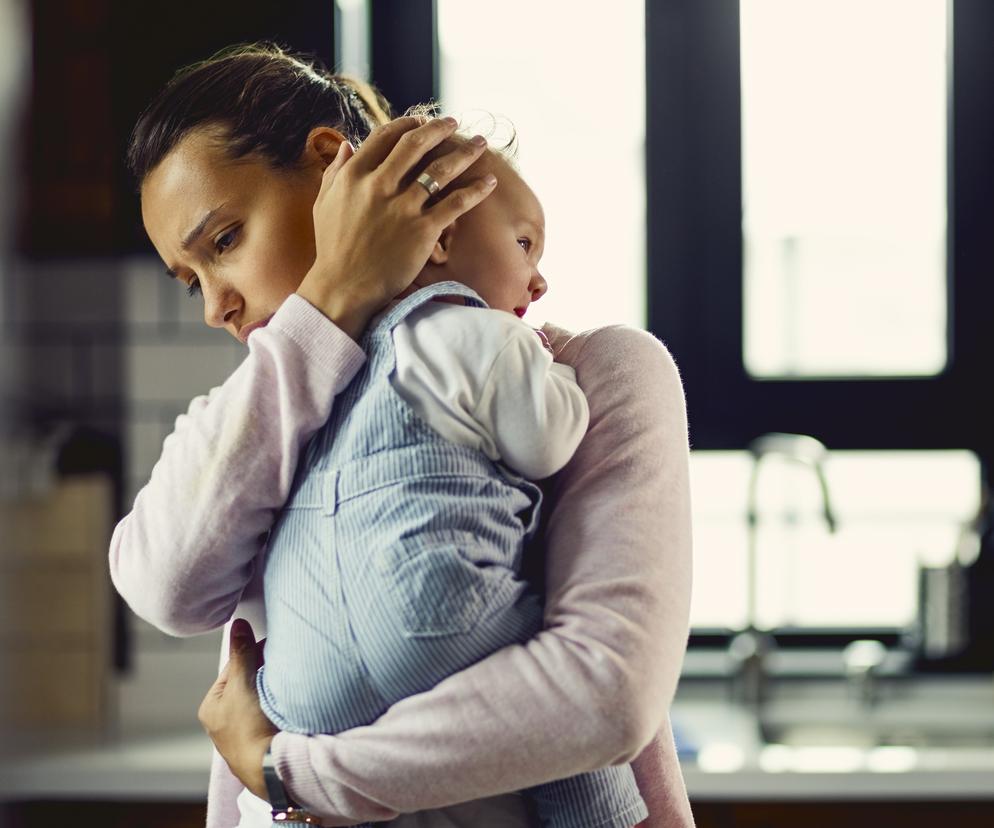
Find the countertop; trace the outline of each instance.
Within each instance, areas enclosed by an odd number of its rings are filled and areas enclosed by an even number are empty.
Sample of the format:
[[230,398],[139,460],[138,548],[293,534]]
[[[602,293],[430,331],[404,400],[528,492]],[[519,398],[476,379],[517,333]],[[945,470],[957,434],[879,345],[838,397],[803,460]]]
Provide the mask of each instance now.
[[[705,702],[675,704],[673,712],[675,726],[693,731],[701,746],[696,759],[688,759],[682,764],[690,797],[699,801],[801,800],[994,800],[994,747],[953,754],[934,751],[913,756],[883,749],[861,755],[833,752],[807,755],[779,752],[774,744],[756,748],[747,716],[732,706]],[[187,731],[168,734],[135,734],[97,741],[80,741],[75,745],[48,746],[10,752],[0,760],[0,801],[39,799],[69,799],[115,801],[200,801],[206,796],[212,745],[202,732]]]

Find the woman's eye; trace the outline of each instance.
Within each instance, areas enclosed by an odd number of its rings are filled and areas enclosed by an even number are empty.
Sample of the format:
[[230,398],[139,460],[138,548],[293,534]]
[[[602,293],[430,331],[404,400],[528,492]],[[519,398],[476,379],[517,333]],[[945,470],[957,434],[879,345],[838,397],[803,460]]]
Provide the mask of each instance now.
[[532,244],[530,239],[526,238],[520,238],[516,241],[526,252],[530,251]]
[[217,238],[215,242],[215,249],[219,254],[231,247],[235,240],[237,233],[237,228],[233,228]]
[[198,278],[192,278],[186,289],[187,295],[192,297],[201,293],[201,291]]

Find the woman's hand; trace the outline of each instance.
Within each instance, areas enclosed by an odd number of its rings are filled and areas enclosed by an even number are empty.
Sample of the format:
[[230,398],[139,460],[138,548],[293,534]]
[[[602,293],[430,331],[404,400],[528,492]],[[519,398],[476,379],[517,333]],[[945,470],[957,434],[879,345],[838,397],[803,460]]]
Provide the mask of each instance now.
[[[452,221],[475,206],[492,191],[496,180],[490,175],[467,182],[428,206],[429,194],[424,185],[412,180],[412,174],[426,154],[452,135],[457,125],[453,119],[428,120],[405,116],[377,128],[354,154],[350,144],[343,142],[334,161],[324,171],[321,188],[314,205],[316,260],[296,291],[357,340],[373,316],[412,283],[426,263],[439,236]],[[481,156],[486,142],[463,141],[430,163],[425,171],[444,188]]]
[[253,631],[247,621],[239,619],[232,623],[228,662],[200,705],[198,718],[233,773],[250,791],[264,800],[268,799],[262,771],[263,757],[278,730],[264,714],[259,704],[255,681],[256,670],[262,663],[264,642],[255,642]]

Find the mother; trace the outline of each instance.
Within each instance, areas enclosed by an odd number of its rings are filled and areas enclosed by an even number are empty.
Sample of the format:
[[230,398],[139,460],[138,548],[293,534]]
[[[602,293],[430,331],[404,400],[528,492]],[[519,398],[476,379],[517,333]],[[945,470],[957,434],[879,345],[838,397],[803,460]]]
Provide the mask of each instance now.
[[[264,634],[258,554],[288,492],[302,447],[328,418],[335,398],[363,364],[357,341],[369,320],[416,277],[441,229],[492,191],[492,182],[471,181],[428,210],[409,174],[455,127],[445,121],[389,120],[384,102],[363,84],[322,72],[272,47],[239,48],[180,73],[145,112],[134,132],[129,160],[140,185],[145,228],[173,276],[204,297],[206,322],[248,342],[249,356],[229,379],[179,417],[148,482],[113,534],[110,553],[113,582],[137,614],[176,636],[202,633],[242,616]],[[258,710],[251,681],[258,653],[250,640],[235,638],[231,662],[202,705],[201,718],[217,745],[208,810],[208,826],[233,826],[238,819],[235,801],[243,784],[263,797],[261,758],[270,745],[282,781],[292,797],[336,826],[418,812],[421,825],[494,825],[506,803],[498,795],[611,764],[632,761],[654,825],[693,824],[667,719],[686,643],[690,585],[690,543],[686,421],[680,378],[666,350],[651,335],[621,325],[574,335],[549,325],[543,328],[560,360],[573,366],[591,407],[591,428],[569,465],[545,487],[545,629],[528,643],[505,648],[424,693],[399,702],[373,724],[333,736],[276,733]],[[428,172],[444,186],[469,166],[480,150],[468,143],[433,162]]]

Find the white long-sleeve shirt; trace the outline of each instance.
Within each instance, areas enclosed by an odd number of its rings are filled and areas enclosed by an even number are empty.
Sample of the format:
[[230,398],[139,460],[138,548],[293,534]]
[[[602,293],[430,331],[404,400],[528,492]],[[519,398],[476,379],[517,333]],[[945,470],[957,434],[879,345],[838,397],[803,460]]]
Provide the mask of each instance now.
[[501,461],[528,479],[543,479],[560,470],[570,459],[585,434],[589,419],[589,406],[570,366],[555,363],[535,331],[523,321],[504,311],[463,306],[445,302],[430,302],[414,311],[393,331],[397,367],[391,381],[395,389],[429,425],[450,441],[483,451],[492,460]]

